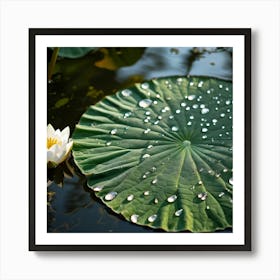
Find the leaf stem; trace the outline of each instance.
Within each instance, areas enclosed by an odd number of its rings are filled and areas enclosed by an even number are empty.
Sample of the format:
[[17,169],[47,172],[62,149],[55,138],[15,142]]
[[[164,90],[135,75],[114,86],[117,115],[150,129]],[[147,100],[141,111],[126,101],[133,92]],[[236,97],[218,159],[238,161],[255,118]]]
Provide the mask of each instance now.
[[52,54],[51,60],[49,64],[48,71],[48,82],[52,80],[51,79],[53,73],[57,58],[59,50],[59,47],[55,47]]

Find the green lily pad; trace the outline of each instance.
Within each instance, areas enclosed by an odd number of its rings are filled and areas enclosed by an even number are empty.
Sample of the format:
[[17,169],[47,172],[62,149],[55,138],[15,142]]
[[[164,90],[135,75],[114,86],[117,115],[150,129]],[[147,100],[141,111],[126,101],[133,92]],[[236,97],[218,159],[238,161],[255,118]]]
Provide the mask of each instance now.
[[94,47],[60,47],[58,53],[59,56],[61,57],[72,58],[70,59],[78,58],[82,57],[91,51],[95,51],[99,49],[100,48]]
[[231,227],[232,223],[232,82],[206,77],[170,77],[152,80],[118,92],[113,96],[108,96],[87,110],[82,116],[73,134],[74,143],[73,152],[75,163],[87,177],[88,185],[103,202],[114,211],[133,223],[174,232],[187,230],[194,232],[211,232]]

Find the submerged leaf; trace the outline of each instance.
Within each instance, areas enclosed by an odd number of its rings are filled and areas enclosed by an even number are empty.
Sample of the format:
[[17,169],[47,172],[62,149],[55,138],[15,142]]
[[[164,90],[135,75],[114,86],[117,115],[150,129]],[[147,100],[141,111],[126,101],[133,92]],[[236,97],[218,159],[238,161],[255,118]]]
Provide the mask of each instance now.
[[73,154],[76,164],[87,177],[88,185],[103,202],[114,211],[133,223],[171,231],[211,232],[232,226],[232,144],[232,86],[231,82],[213,78],[201,77],[171,77],[152,80],[118,92],[113,96],[109,96],[87,110],[83,115],[73,134],[74,143]]

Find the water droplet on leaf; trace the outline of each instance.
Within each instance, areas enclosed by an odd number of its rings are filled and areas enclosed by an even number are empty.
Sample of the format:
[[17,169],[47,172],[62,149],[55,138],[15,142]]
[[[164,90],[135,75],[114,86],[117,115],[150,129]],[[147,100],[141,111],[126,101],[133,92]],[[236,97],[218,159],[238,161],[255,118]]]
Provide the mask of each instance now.
[[191,101],[195,99],[197,97],[195,95],[191,95],[187,97],[189,101],[190,100]]
[[157,183],[157,178],[156,178],[150,183],[155,184]]
[[112,191],[114,192],[109,192],[107,195],[106,193],[105,200],[110,201],[114,199],[117,195],[117,192],[116,192]]
[[219,193],[218,197],[219,196],[220,197],[224,196],[224,194],[226,193],[223,192]]
[[152,172],[155,172],[156,171],[156,167],[154,165],[151,169]]
[[153,222],[157,219],[157,215],[155,214],[153,215],[151,215],[148,219],[148,221],[152,223]]
[[169,203],[173,203],[177,198],[177,196],[175,195],[173,195],[169,197],[168,196],[167,200]]
[[144,159],[149,158],[151,156],[149,154],[145,154],[141,157]]
[[207,196],[207,193],[200,193],[196,196],[199,198],[203,201],[206,200]]
[[142,85],[141,83],[141,88],[144,89],[148,89],[149,88],[149,84],[147,83],[143,83]]
[[132,194],[127,197],[127,201],[132,201],[134,199],[134,195]]
[[133,114],[130,112],[126,112],[123,117],[123,118],[127,118],[131,116]]
[[144,99],[140,101],[139,100],[138,106],[139,104],[139,107],[143,108],[147,108],[148,107],[152,104],[152,100],[148,99]]
[[96,192],[97,192],[101,191],[104,187],[105,186],[97,186],[92,189]]
[[209,109],[207,108],[203,108],[202,107],[201,114],[205,114],[209,112]]
[[183,209],[180,209],[175,212],[175,216],[179,217],[183,212]]
[[127,97],[131,95],[132,93],[132,91],[128,89],[125,89],[121,91],[121,94],[125,97]]
[[139,216],[140,215],[134,214],[130,217],[131,222],[136,223],[137,223]]

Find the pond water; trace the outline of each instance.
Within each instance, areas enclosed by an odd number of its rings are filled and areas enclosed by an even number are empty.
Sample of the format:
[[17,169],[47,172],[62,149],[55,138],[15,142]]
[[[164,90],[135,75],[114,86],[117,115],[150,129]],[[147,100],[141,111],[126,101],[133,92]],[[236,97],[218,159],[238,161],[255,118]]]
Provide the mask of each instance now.
[[[71,59],[65,58],[58,58],[53,72],[51,81],[48,81],[48,121],[57,129],[69,126],[72,133],[81,116],[89,106],[94,104],[107,95],[113,94],[118,90],[132,85],[136,82],[141,82],[155,78],[179,75],[183,76],[190,75],[209,76],[232,80],[232,49],[220,47],[214,48],[193,47],[183,48],[171,47],[169,48],[103,48],[95,50],[80,58]],[[48,232],[161,232],[157,230],[132,224],[113,212],[99,200],[87,186],[86,179],[75,166],[72,157],[67,164],[63,164],[56,169],[48,169]],[[53,50],[48,48],[48,58],[50,62]],[[230,228],[226,232],[231,232]]]

